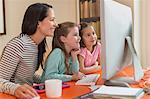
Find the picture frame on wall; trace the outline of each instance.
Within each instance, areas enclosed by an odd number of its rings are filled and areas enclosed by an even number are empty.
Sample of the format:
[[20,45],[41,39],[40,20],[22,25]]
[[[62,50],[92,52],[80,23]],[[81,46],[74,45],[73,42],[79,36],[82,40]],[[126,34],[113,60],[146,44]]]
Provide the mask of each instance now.
[[6,34],[5,20],[5,0],[0,0],[0,35],[2,35]]

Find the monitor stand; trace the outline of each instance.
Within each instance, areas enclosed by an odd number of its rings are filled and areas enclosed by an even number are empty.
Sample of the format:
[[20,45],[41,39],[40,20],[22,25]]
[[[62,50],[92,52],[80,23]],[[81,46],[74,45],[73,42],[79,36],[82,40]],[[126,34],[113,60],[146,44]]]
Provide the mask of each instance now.
[[107,81],[103,84],[110,86],[115,86],[126,87],[130,87],[130,85],[129,84],[138,82],[144,75],[144,73],[142,69],[142,67],[138,58],[134,47],[130,36],[127,36],[126,39],[127,43],[132,55],[132,64],[134,68],[134,73],[133,77],[117,77],[109,80],[105,80]]
[[129,87],[131,86],[127,83],[122,81],[112,80],[106,80],[104,84],[104,85],[108,86],[112,86],[125,87]]

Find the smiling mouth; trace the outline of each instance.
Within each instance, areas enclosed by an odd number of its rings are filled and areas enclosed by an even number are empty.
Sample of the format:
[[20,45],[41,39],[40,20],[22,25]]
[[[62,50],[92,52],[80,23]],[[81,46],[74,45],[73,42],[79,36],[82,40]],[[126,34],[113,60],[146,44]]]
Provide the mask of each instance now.
[[95,42],[97,40],[94,40],[90,42]]
[[51,28],[49,29],[55,29],[55,27]]

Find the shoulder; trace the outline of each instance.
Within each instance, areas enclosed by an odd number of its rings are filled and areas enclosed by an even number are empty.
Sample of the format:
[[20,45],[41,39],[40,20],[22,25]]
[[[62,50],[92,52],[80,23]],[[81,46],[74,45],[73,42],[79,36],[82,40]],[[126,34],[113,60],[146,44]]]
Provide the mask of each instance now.
[[99,42],[98,41],[96,47],[99,49],[101,49],[101,43]]
[[55,48],[55,50],[54,48],[50,54],[50,56],[57,57],[58,58],[64,55],[62,50],[59,48]]
[[24,43],[21,39],[19,35],[18,37],[15,37],[8,42],[6,46],[7,49],[7,47],[12,48],[19,49],[23,49],[24,45]]
[[80,53],[84,53],[84,55],[87,51],[87,48],[85,47],[86,48],[81,48],[80,51]]
[[97,42],[97,46],[101,46],[101,43],[99,42]]
[[85,58],[87,52],[87,48],[85,47],[86,48],[81,48],[80,51],[80,55]]
[[13,50],[21,52],[20,51],[24,52],[22,51],[27,50],[38,48],[37,47],[39,46],[35,44],[28,35],[24,34],[20,34],[19,36],[15,37],[9,41],[5,47],[5,49]]
[[63,55],[63,51],[61,49],[57,48],[55,48],[55,50],[54,48],[50,54],[49,53],[48,60],[57,60],[57,61],[61,59],[62,59]]
[[24,51],[24,44],[18,35],[17,37],[15,37],[8,42],[3,50],[3,55],[8,54],[10,54],[17,55],[17,56],[22,54]]
[[52,53],[59,54],[63,53],[63,51],[59,48],[55,48],[52,52]]
[[15,37],[9,41],[7,45],[13,45],[11,44],[15,45],[18,45],[23,46],[30,42],[29,40],[30,40],[28,36],[23,34],[18,35],[20,36]]

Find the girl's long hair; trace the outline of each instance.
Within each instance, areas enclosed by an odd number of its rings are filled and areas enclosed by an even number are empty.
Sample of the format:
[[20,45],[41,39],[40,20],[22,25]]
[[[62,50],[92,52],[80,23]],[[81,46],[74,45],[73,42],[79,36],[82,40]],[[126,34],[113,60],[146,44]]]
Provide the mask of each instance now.
[[[45,3],[37,3],[30,5],[27,9],[24,16],[22,26],[22,30],[21,34],[33,35],[36,31],[37,27],[39,21],[43,21],[45,17],[46,18],[48,16],[48,12],[49,8],[54,8],[50,5]],[[37,69],[38,69],[40,65],[41,65],[43,69],[43,56],[46,51],[46,39],[44,38],[42,42],[38,45],[38,57],[37,66],[38,64]]]
[[71,28],[76,27],[78,27],[77,24],[76,24],[72,22],[63,22],[65,23],[58,24],[58,28],[57,26],[54,32],[54,35],[52,43],[52,52],[55,48],[59,48],[64,52],[65,60],[66,70],[67,68],[66,72],[68,75],[69,71],[69,65],[68,60],[69,56],[67,52],[66,51],[64,44],[61,40],[60,37],[62,36],[67,37],[67,36],[69,33]]

